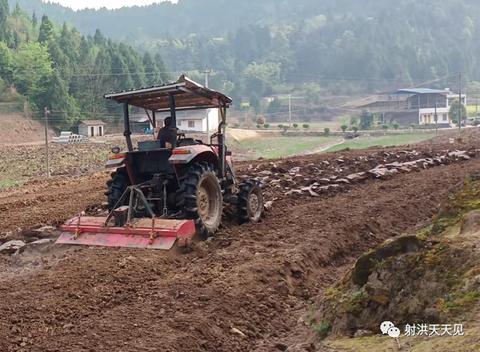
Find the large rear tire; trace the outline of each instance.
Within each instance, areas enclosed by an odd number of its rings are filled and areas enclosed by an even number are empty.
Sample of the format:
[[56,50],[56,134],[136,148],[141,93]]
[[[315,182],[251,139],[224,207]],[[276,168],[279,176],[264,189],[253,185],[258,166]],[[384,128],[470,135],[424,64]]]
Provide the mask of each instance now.
[[115,206],[127,188],[129,184],[128,177],[125,168],[120,168],[111,174],[111,179],[107,181],[107,192],[104,193],[107,197],[108,205],[108,210],[112,211]]
[[187,219],[191,219],[195,221],[197,235],[204,240],[215,233],[221,224],[223,208],[223,198],[220,184],[218,179],[212,166],[205,162],[197,163],[190,166],[182,179],[181,188],[184,212]]
[[256,223],[260,221],[263,214],[264,205],[262,192],[259,181],[254,180],[246,180],[239,185],[239,188],[237,200],[237,210],[238,220],[240,224],[249,222]]

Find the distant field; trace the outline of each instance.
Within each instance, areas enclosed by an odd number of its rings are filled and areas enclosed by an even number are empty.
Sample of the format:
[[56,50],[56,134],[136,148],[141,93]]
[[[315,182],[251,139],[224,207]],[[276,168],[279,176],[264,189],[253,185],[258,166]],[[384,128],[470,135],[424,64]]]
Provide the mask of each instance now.
[[249,159],[266,158],[271,159],[320,151],[342,140],[337,137],[290,137],[280,136],[278,137],[269,137],[257,139],[249,139],[237,142],[234,143],[233,147],[242,153]]
[[368,137],[360,137],[356,139],[352,140],[345,141],[344,143],[332,147],[327,150],[328,152],[332,152],[348,148],[353,149],[363,149],[368,148],[374,146],[393,146],[411,144],[419,142],[433,138],[436,134],[427,134],[423,133],[421,134],[414,134],[394,135],[390,136]]

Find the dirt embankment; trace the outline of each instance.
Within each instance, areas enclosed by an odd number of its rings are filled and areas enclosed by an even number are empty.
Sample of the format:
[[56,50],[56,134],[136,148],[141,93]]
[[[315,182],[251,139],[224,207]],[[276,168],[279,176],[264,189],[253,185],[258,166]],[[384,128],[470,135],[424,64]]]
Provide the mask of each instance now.
[[[30,118],[26,118],[23,114],[17,113],[4,113],[0,112],[0,145],[13,145],[20,144],[39,143],[43,142],[45,138],[44,125],[37,121]],[[55,134],[50,129],[49,136],[53,136]]]
[[[480,311],[480,188],[479,175],[475,174],[460,191],[451,197],[429,226],[387,241],[376,248],[362,255],[348,273],[325,291],[317,311],[312,318],[312,325],[319,339],[330,334],[330,338],[317,344],[328,350],[341,347],[347,351],[368,351],[367,345],[372,350],[389,350],[392,345],[400,350],[419,351],[451,351],[454,344],[457,351],[476,351],[480,348],[478,315]],[[402,332],[398,343],[387,336],[380,336],[380,322],[391,321]],[[339,336],[360,337],[348,341]],[[420,331],[420,325],[427,325],[426,331]],[[463,323],[460,331],[454,325]]]
[[[310,335],[310,327],[306,324],[309,308],[326,287],[332,284],[359,255],[390,237],[415,229],[420,224],[429,221],[453,190],[461,186],[466,175],[477,172],[480,167],[480,159],[472,158],[406,173],[399,173],[380,180],[373,178],[314,197],[307,194],[287,196],[285,190],[270,185],[266,191],[268,200],[274,200],[271,209],[262,223],[223,228],[213,240],[197,244],[193,252],[186,254],[121,249],[52,247],[49,252],[1,258],[0,266],[5,274],[0,277],[0,311],[0,351],[112,351],[239,351],[312,350],[313,346],[304,343]],[[26,193],[26,188],[4,195],[0,203],[0,220],[5,227],[15,228],[17,216],[25,227],[59,221],[84,209],[86,205],[102,201],[104,176],[69,181],[65,184],[41,183],[32,194]],[[363,166],[354,163],[362,155],[361,151],[291,159],[289,166],[306,170],[311,166],[318,167],[339,158],[355,160],[347,172],[373,168],[377,162]],[[242,173],[270,169],[268,162],[242,163],[239,168]],[[437,150],[437,146],[425,145],[414,149],[424,151]],[[475,142],[459,145],[456,149],[476,148]],[[438,150],[455,148],[439,144]],[[297,189],[301,182],[287,187]],[[376,151],[362,152],[364,157]]]

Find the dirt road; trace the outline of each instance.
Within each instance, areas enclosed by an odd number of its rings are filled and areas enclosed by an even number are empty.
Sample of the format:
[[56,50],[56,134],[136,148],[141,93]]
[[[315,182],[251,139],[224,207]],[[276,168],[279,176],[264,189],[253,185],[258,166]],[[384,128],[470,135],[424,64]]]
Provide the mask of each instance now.
[[[266,218],[258,225],[233,226],[222,229],[213,240],[197,244],[193,252],[187,254],[119,249],[49,247],[40,252],[31,252],[15,257],[3,257],[0,262],[3,273],[0,277],[0,351],[260,351],[313,350],[307,341],[310,331],[306,324],[311,302],[360,254],[386,239],[406,231],[412,231],[436,213],[442,201],[471,174],[480,171],[480,158],[472,158],[379,180],[370,179],[318,197],[289,196],[273,187],[267,189],[267,198],[276,200]],[[88,205],[102,200],[104,174],[85,178],[34,185],[35,192],[28,193],[28,188],[0,195],[0,221],[3,230],[14,230],[16,226],[27,228],[43,223],[54,223],[80,211]],[[355,164],[358,158],[382,151],[369,150],[327,155],[295,158],[287,161],[291,167],[333,164],[341,155],[343,164],[351,165],[349,170],[360,171],[372,167],[374,160],[366,159],[365,165]],[[412,147],[424,154],[442,150],[449,145],[442,139],[435,144]],[[250,173],[252,169],[264,170],[267,162],[241,164],[241,171]],[[475,148],[478,139],[477,135],[455,147],[466,149]]]

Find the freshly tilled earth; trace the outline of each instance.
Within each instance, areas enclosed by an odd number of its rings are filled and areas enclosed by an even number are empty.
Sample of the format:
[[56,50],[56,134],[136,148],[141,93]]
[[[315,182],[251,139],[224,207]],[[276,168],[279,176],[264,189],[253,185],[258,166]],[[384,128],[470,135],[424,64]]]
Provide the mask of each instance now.
[[[0,312],[0,351],[249,351],[316,350],[310,342],[309,307],[324,288],[333,282],[362,253],[388,238],[413,230],[430,219],[452,192],[460,186],[467,176],[479,172],[480,164],[476,150],[479,136],[475,131],[463,137],[463,141],[452,144],[445,138],[429,143],[401,148],[377,149],[267,161],[263,160],[239,165],[239,174],[258,176],[264,183],[269,210],[261,223],[225,227],[210,241],[196,243],[190,253],[102,248],[48,246],[38,249],[27,246],[24,252],[12,256],[0,255]],[[72,179],[54,179],[48,182],[30,183],[17,190],[0,193],[1,242],[14,238],[27,240],[32,228],[47,224],[57,224],[91,206],[102,203],[106,173]],[[444,156],[445,162],[419,162],[420,166],[379,175],[371,170],[402,168],[398,164],[423,159],[435,159]],[[350,181],[347,176],[365,172],[360,179]],[[326,190],[319,188],[333,184],[339,184]]]

